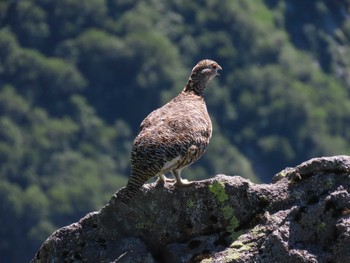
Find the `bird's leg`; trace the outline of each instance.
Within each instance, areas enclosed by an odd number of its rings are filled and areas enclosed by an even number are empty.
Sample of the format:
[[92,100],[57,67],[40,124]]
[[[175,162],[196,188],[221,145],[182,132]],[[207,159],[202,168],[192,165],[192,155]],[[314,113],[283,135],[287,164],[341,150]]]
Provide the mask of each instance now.
[[191,182],[185,179],[182,179],[180,175],[181,171],[182,170],[173,170],[172,173],[174,176],[176,180],[176,185],[181,186],[187,186],[193,184],[193,182]]
[[166,181],[167,182],[174,182],[174,179],[170,179],[168,178],[163,174],[159,175],[159,176],[156,182],[157,185],[160,184],[164,185]]

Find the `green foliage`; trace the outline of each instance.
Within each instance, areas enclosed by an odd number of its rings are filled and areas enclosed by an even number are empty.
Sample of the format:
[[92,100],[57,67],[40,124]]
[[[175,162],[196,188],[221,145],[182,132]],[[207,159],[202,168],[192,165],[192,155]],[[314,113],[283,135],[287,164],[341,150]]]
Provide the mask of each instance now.
[[91,0],[85,1],[66,0],[62,1],[23,0],[19,1],[0,1],[0,198],[1,228],[0,258],[12,262],[27,262],[43,240],[57,227],[72,223],[88,212],[101,208],[108,200],[115,190],[125,185],[129,171],[129,158],[132,139],[138,131],[138,125],[147,114],[173,97],[182,89],[193,65],[202,58],[210,58],[218,61],[223,68],[222,75],[211,83],[206,91],[207,104],[214,124],[213,138],[205,155],[199,162],[184,171],[183,176],[191,180],[208,178],[218,173],[243,175],[254,181],[269,181],[274,173],[312,157],[323,155],[349,154],[350,146],[349,53],[350,24],[345,14],[349,11],[350,1],[339,1],[335,4],[331,1],[230,0],[176,1]]
[[65,62],[62,58],[48,58],[36,50],[21,48],[18,44],[13,34],[6,29],[0,30],[0,46],[2,50],[0,56],[2,63],[0,75],[5,83],[9,83],[18,88],[18,89],[34,102],[45,107],[52,112],[60,112],[65,105],[63,101],[57,103],[57,99],[81,90],[86,86],[86,81],[73,65]]
[[19,39],[25,46],[29,46],[34,47],[39,46],[43,47],[45,45],[45,41],[50,35],[50,29],[48,24],[46,23],[47,19],[47,14],[44,9],[44,8],[37,5],[31,1],[24,0],[13,4],[12,8],[9,8],[7,15],[9,18],[11,15],[11,26],[16,33],[16,35]]
[[[127,179],[119,175],[125,172],[128,165],[128,155],[129,147],[125,143],[126,138],[130,135],[127,129],[120,131],[105,124],[95,113],[92,107],[81,97],[76,95],[71,98],[71,116],[65,116],[61,118],[50,117],[44,109],[35,107],[16,92],[12,86],[3,86],[0,91],[1,112],[0,119],[0,179],[4,188],[0,188],[0,195],[6,196],[0,205],[5,226],[3,236],[12,236],[11,243],[4,242],[0,245],[2,254],[11,261],[16,262],[23,260],[23,256],[11,253],[12,249],[9,244],[16,243],[19,250],[28,251],[34,251],[38,246],[55,228],[77,220],[89,211],[99,208],[110,196],[115,190],[125,185]],[[123,122],[117,122],[116,127],[125,128]],[[121,156],[116,156],[116,148]],[[28,246],[26,241],[33,245]]]

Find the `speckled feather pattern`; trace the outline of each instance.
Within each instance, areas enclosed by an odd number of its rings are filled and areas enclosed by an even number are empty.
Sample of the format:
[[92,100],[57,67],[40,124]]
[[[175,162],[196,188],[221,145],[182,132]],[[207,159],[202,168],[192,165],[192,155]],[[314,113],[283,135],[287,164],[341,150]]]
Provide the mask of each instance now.
[[222,68],[215,62],[211,60],[203,60],[196,65],[193,69],[187,84],[182,92],[168,103],[150,113],[143,121],[140,126],[140,131],[133,144],[131,155],[131,174],[126,188],[122,189],[120,198],[125,204],[129,201],[148,179],[174,171],[178,171],[198,160],[203,154],[207,147],[212,134],[212,124],[208,113],[203,94],[204,89],[210,80],[218,74],[216,71]]

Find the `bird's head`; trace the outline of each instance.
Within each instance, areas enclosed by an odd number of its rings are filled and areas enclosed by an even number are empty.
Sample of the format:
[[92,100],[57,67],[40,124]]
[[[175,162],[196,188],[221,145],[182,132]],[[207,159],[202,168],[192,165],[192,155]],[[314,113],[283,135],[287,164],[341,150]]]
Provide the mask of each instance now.
[[212,60],[206,59],[201,61],[192,69],[192,73],[191,76],[198,76],[199,78],[206,79],[210,80],[216,76],[219,75],[218,71],[223,69],[221,67],[221,66],[216,62]]
[[221,66],[216,62],[212,60],[206,59],[201,61],[193,68],[188,82],[185,88],[185,91],[193,91],[197,94],[202,95],[204,89],[211,79],[213,79],[215,76],[220,75],[217,71],[222,70]]

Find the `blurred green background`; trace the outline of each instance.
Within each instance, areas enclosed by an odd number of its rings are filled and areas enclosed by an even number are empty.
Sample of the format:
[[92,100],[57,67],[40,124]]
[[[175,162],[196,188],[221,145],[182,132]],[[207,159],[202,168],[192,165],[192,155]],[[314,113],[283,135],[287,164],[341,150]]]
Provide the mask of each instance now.
[[255,182],[270,182],[273,175],[288,166],[293,166],[312,157],[350,153],[350,0],[321,1],[289,0],[204,0],[198,1],[176,0],[163,1],[157,0],[59,0],[0,1],[0,257],[3,262],[27,262],[47,237],[56,229],[74,222],[89,212],[100,209],[119,188],[125,185],[129,172],[129,159],[131,144],[140,123],[149,112],[165,103],[183,89],[192,68],[200,59],[209,58],[217,61],[223,68],[221,76],[212,81],[206,91],[207,105],[214,124],[213,137],[205,155],[200,161],[183,172],[183,177],[191,180],[209,178],[218,173],[243,176]]

